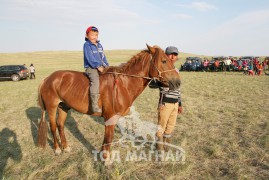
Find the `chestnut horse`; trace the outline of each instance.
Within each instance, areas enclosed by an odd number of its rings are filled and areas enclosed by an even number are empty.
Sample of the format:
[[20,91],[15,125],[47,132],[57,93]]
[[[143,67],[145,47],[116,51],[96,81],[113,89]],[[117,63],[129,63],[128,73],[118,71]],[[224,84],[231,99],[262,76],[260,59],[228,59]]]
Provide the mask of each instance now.
[[[49,76],[40,84],[38,92],[39,105],[41,106],[42,114],[38,132],[38,146],[44,148],[47,141],[47,124],[45,118],[45,111],[47,111],[49,117],[50,127],[54,141],[54,149],[56,155],[60,154],[62,150],[66,152],[71,151],[66,140],[64,130],[64,124],[66,120],[68,110],[71,108],[81,113],[97,116],[101,116],[104,118],[105,126],[105,133],[102,147],[103,157],[106,161],[109,160],[110,145],[112,141],[114,133],[114,128],[119,117],[127,115],[133,102],[142,92],[151,80],[155,78],[161,82],[164,86],[168,86],[173,89],[179,88],[180,82],[179,75],[174,66],[166,55],[163,50],[156,46],[151,47],[147,45],[148,50],[144,50],[134,56],[126,63],[116,67],[108,67],[100,76],[100,96],[98,104],[102,110],[102,114],[93,113],[91,109],[91,103],[89,97],[89,79],[83,72],[69,71],[65,70],[61,71],[56,71]],[[56,136],[56,127],[58,130],[61,141],[61,149]],[[58,111],[58,116],[56,121],[56,115]]]

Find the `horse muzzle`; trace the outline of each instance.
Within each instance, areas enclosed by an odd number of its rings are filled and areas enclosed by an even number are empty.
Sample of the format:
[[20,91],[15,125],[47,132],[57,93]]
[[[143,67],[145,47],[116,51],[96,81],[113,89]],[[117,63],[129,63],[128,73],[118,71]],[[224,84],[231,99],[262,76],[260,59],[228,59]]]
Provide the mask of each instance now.
[[169,87],[170,90],[175,90],[179,89],[181,81],[179,81],[181,80],[177,78],[173,78],[169,80],[163,80],[165,79],[159,80],[162,84],[164,87]]

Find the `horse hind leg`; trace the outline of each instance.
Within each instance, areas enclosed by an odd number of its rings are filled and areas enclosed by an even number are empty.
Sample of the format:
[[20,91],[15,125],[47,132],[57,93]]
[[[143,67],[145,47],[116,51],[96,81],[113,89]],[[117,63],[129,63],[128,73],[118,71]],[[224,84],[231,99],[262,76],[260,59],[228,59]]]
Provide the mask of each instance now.
[[67,142],[66,139],[64,131],[64,126],[67,116],[68,110],[70,109],[67,105],[62,102],[60,104],[59,102],[58,110],[58,114],[57,125],[61,141],[61,145],[63,150],[68,153],[71,151],[71,148],[69,147]]
[[58,106],[54,107],[47,108],[48,116],[49,116],[50,126],[51,132],[53,136],[54,144],[55,155],[57,155],[61,154],[61,149],[59,147],[58,141],[56,133],[56,126],[57,128],[56,119],[56,115],[57,107]]

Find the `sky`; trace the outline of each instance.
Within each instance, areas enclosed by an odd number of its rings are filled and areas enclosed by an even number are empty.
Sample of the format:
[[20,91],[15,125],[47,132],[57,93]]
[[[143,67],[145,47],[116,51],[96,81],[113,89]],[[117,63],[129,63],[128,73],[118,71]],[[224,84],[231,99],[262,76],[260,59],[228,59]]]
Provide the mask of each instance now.
[[152,45],[157,45],[164,49],[168,46],[177,46],[180,52],[191,53],[202,55],[217,56],[245,56],[249,55],[258,56],[269,56],[269,0],[196,0],[192,1],[182,0],[0,0],[0,53],[9,52],[56,51],[62,50],[69,51],[82,51],[86,29],[90,26],[96,26],[99,30],[99,39],[105,50],[128,49],[142,50],[146,48],[146,44]]

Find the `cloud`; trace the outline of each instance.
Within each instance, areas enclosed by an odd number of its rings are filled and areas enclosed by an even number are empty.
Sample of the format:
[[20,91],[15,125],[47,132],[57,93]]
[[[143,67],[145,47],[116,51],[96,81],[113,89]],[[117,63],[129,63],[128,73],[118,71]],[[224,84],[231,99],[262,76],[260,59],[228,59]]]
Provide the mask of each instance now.
[[204,12],[212,10],[217,10],[219,9],[215,6],[211,4],[204,2],[193,2],[190,4],[177,4],[177,6],[189,8]]
[[49,21],[50,23],[59,24],[57,23],[63,24],[78,25],[80,22],[87,21],[95,22],[107,20],[110,23],[117,22],[121,22],[140,21],[144,19],[137,13],[129,10],[119,5],[114,1],[108,0],[96,1],[80,0],[79,2],[75,0],[45,0],[47,1],[39,0],[11,0],[4,3],[5,9],[1,8],[0,20],[11,20],[25,22],[32,22]]

